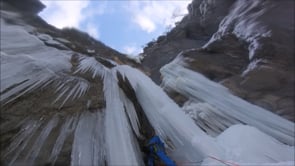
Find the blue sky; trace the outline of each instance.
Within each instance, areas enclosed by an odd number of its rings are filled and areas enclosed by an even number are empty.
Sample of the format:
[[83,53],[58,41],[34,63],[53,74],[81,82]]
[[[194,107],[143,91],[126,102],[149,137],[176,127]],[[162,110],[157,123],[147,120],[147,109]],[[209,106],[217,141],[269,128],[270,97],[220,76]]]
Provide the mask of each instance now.
[[39,15],[49,23],[59,28],[68,27],[74,27],[86,32],[95,38],[101,41],[107,45],[123,53],[131,55],[136,55],[141,52],[144,45],[164,33],[169,29],[174,26],[174,23],[181,20],[184,15],[187,14],[187,6],[192,0],[170,0],[166,1],[162,0],[161,1],[135,0],[122,0],[118,1],[114,0],[105,1],[99,0],[62,0],[58,1],[48,0],[40,0],[47,6]]

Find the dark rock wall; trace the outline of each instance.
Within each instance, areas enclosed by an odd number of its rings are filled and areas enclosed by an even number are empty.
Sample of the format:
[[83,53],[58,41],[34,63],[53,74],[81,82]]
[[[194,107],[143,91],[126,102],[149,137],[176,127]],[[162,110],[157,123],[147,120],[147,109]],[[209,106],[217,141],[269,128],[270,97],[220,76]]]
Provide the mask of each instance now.
[[148,43],[144,49],[144,53],[145,58],[143,59],[142,64],[149,73],[151,77],[155,82],[160,83],[160,78],[159,69],[164,65],[168,63],[176,57],[180,52],[185,50],[194,48],[198,48],[202,46],[209,40],[213,33],[217,31],[220,22],[227,14],[234,1],[235,0],[216,1],[198,0],[194,0],[188,7],[189,14],[183,18],[183,20],[178,23],[177,26],[165,35],[160,36],[156,41]]

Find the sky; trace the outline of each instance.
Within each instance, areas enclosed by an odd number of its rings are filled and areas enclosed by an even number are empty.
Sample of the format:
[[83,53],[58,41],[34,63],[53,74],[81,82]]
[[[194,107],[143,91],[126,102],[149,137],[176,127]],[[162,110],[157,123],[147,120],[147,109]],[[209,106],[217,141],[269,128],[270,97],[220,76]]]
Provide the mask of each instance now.
[[187,6],[192,0],[107,0],[41,0],[41,2],[47,6],[39,15],[50,24],[58,28],[73,27],[88,33],[93,37],[111,47],[123,53],[133,56],[141,52],[144,46],[149,42],[155,39],[169,30],[188,13]]

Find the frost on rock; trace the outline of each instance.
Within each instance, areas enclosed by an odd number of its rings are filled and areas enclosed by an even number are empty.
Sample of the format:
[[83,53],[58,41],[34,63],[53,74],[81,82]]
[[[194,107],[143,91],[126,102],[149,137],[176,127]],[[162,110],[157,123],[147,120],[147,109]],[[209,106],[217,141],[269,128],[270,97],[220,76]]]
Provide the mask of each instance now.
[[216,125],[221,129],[223,128],[227,121],[233,124],[237,123],[247,124],[255,127],[284,143],[290,145],[294,145],[294,123],[289,121],[262,108],[255,105],[249,103],[231,94],[226,88],[221,85],[211,81],[202,75],[196,72],[190,70],[182,66],[183,63],[180,57],[175,60],[169,64],[160,69],[163,76],[163,82],[165,86],[178,92],[193,100],[205,102],[216,109],[205,109],[205,114],[213,114],[213,117],[217,117],[218,120],[210,121],[203,120],[202,124],[203,123],[209,126]]

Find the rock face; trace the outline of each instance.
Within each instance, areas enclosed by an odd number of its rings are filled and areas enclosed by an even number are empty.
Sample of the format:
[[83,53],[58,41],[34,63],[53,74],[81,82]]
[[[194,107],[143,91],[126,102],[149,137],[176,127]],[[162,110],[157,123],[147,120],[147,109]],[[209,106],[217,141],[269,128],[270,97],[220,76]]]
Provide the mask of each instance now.
[[[10,0],[1,2],[1,80],[0,92],[1,116],[0,141],[1,147],[0,151],[1,155],[0,165],[14,165],[23,160],[28,161],[28,163],[20,163],[26,165],[33,165],[32,163],[40,165],[56,163],[58,165],[70,165],[71,153],[74,133],[72,129],[78,125],[78,119],[82,119],[80,125],[83,126],[83,119],[89,120],[93,127],[103,127],[103,123],[102,119],[105,106],[105,100],[103,91],[102,70],[111,68],[118,64],[126,64],[140,68],[140,66],[119,52],[108,47],[102,43],[94,39],[85,33],[75,29],[64,29],[60,30],[49,25],[36,14],[45,7],[39,1],[31,0],[22,1],[22,3]],[[37,156],[41,149],[42,145],[45,147],[41,155]],[[97,147],[100,139],[96,139]],[[99,120],[101,124],[94,123]],[[61,154],[56,157],[56,153]],[[101,160],[105,159],[101,156]],[[80,131],[83,132],[83,128]]]
[[[75,29],[57,29],[49,25],[36,15],[45,7],[37,0],[23,0],[21,4],[16,0],[4,0],[1,4],[1,80],[0,94],[1,114],[0,130],[1,158],[0,165],[14,165],[21,161],[29,161],[21,165],[65,165],[87,163],[95,165],[91,162],[105,164],[105,153],[99,145],[104,146],[105,142],[103,135],[106,103],[104,93],[104,85],[109,84],[119,93],[116,97],[109,95],[109,104],[116,115],[116,106],[112,102],[119,94],[126,97],[125,104],[134,108],[139,120],[139,126],[145,129],[137,133],[146,137],[153,133],[153,128],[143,111],[143,107],[138,100],[135,87],[122,73],[113,78],[111,69],[120,64],[126,64],[142,70],[148,74],[156,83],[161,83],[161,76],[159,70],[181,53],[188,69],[201,73],[213,81],[220,82],[231,90],[234,94],[274,112],[286,118],[294,121],[294,11],[294,1],[290,0],[281,1],[271,0],[195,0],[188,6],[189,14],[173,29],[165,35],[159,37],[156,41],[150,42],[144,50],[144,58],[141,66],[120,53],[95,40],[87,34]],[[170,95],[180,106],[189,99],[171,90]],[[146,104],[144,109],[158,108],[162,106],[160,101],[156,107]],[[101,81],[106,76],[106,72],[113,82]],[[174,102],[167,97],[172,106],[167,108],[173,108],[177,106]],[[110,138],[108,146],[113,146],[113,150],[117,150]],[[123,114],[119,114],[119,118],[112,121],[117,124]],[[118,136],[124,135],[124,131],[119,129]],[[151,91],[147,96],[152,96],[155,101],[154,95]],[[149,91],[142,91],[143,97]],[[127,110],[122,104],[122,110]],[[154,85],[155,89],[162,89]],[[164,126],[168,121],[163,121]],[[88,146],[83,146],[86,141]],[[81,157],[80,151],[84,152]],[[179,118],[175,116],[173,120]]]
[[[294,113],[294,5],[294,1],[290,0],[279,2],[272,0],[252,0],[248,1],[238,0],[195,0],[188,6],[189,14],[173,29],[164,36],[160,36],[156,41],[148,44],[144,51],[143,65],[150,73],[153,80],[159,83],[161,82],[160,75],[157,70],[172,60],[182,51],[182,56],[187,57],[188,68],[203,74],[212,80],[220,82],[227,87],[235,94],[251,102],[261,106],[279,114],[291,120],[295,120]],[[288,102],[283,105],[283,101]]]

